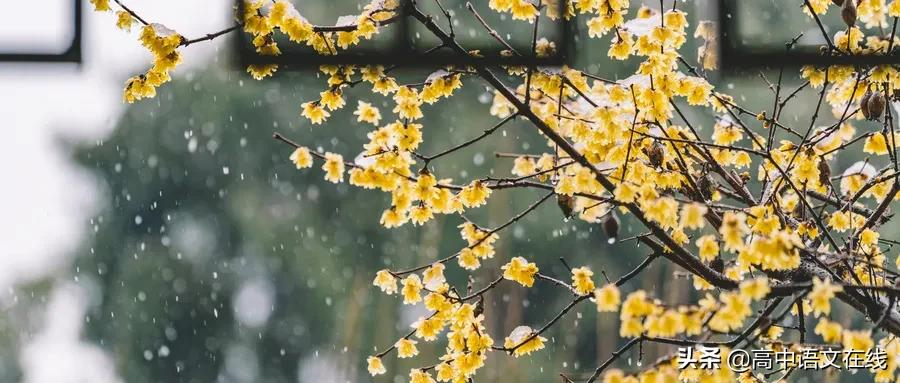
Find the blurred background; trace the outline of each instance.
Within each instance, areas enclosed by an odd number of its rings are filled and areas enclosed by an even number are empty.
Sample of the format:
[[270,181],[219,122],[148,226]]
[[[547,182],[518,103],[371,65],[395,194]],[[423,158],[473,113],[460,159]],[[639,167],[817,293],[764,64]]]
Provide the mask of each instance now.
[[[127,77],[146,71],[151,59],[132,34],[115,28],[115,14],[97,14],[84,2],[83,61],[79,64],[0,63],[0,123],[7,139],[0,141],[0,172],[5,178],[0,197],[0,382],[372,382],[365,371],[365,357],[394,343],[422,313],[378,292],[370,283],[377,269],[411,267],[451,254],[464,246],[457,229],[459,217],[440,217],[420,228],[383,229],[377,219],[390,202],[385,194],[325,182],[318,168],[298,172],[288,160],[290,149],[270,137],[276,131],[309,147],[338,152],[351,159],[359,151],[368,131],[351,114],[358,99],[374,103],[389,120],[390,104],[360,88],[346,93],[348,106],[317,127],[299,116],[299,104],[319,96],[326,79],[312,71],[283,71],[259,83],[234,66],[227,37],[183,49],[184,62],[155,98],[129,105],[122,102],[121,91]],[[495,256],[476,273],[476,285],[484,285],[512,256],[525,256],[548,274],[568,278],[559,256],[574,266],[586,264],[615,278],[639,263],[648,251],[632,243],[608,245],[598,226],[564,218],[550,202],[502,233]],[[620,344],[617,319],[586,306],[567,315],[549,334],[548,348],[527,359],[492,353],[479,381],[545,382],[590,371]],[[7,3],[0,15],[0,51],[53,51],[66,48],[71,38],[71,0]],[[423,153],[434,153],[473,137],[497,121],[487,113],[492,95],[481,81],[469,79],[452,100],[425,107]],[[458,180],[509,174],[511,159],[494,158],[496,152],[542,153],[545,143],[526,122],[515,121],[494,136],[434,164],[438,175]],[[567,293],[551,288],[522,289],[503,283],[487,296],[488,327],[498,342],[520,323],[538,328],[568,302]],[[186,36],[199,36],[231,25],[231,1],[125,1],[145,19],[161,23]],[[816,27],[799,13],[798,2],[760,1],[747,10],[755,42],[780,41]],[[689,278],[678,278],[667,264],[658,261],[624,291],[645,288],[668,302],[685,303],[694,298]],[[710,75],[717,86],[754,111],[770,107],[772,97],[757,73]],[[581,34],[574,66],[611,79],[628,77],[638,61],[613,62],[605,57],[609,36],[589,46]],[[493,194],[490,204],[466,216],[484,227],[499,225],[541,196],[534,192],[506,191]],[[300,2],[300,10],[316,23],[327,24],[343,14],[356,12],[358,0],[311,1]],[[377,382],[405,382],[410,367],[427,364],[442,350],[432,342],[414,361],[385,358],[389,373]],[[783,118],[804,128],[817,94],[805,89]],[[691,13],[691,33],[698,18],[714,16],[711,0],[678,4]],[[703,132],[711,132],[713,116],[689,108],[688,112]],[[443,2],[463,20],[472,19],[461,0]],[[446,273],[453,284],[464,286],[466,275],[453,263]],[[488,38],[472,25],[459,26],[466,39]],[[430,71],[397,72],[408,82],[420,82]],[[647,346],[644,364],[672,349]],[[840,169],[860,158],[857,151],[838,157]],[[693,61],[697,47],[691,39],[681,52]],[[622,368],[636,370],[641,362],[631,358],[620,360]],[[785,82],[792,87],[803,84],[793,73]],[[626,219],[624,232],[642,233]],[[476,3],[483,15],[489,13],[486,4]],[[510,21],[497,18],[498,30]]]

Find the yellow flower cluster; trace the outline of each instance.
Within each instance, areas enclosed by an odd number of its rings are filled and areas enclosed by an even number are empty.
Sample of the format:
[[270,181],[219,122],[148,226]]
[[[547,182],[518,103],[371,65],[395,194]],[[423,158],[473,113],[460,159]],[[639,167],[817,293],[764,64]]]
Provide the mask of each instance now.
[[[436,378],[440,381],[464,381],[484,365],[486,354],[494,343],[482,324],[484,316],[479,313],[475,305],[463,302],[449,287],[443,275],[444,265],[439,263],[425,270],[421,278],[414,273],[402,279],[404,303],[424,302],[425,307],[434,313],[429,316],[421,317],[412,324],[414,331],[411,335],[426,343],[436,341],[441,333],[446,332],[447,346],[446,354],[441,358],[442,362],[435,366]],[[412,358],[419,354],[418,341],[404,336],[393,345],[399,358]],[[377,274],[374,284],[386,291],[396,290],[396,278],[386,270]],[[379,356],[368,357],[368,371],[373,376],[386,373]],[[428,370],[412,369],[410,375],[411,381],[434,381]],[[537,349],[531,340],[520,348],[531,352]],[[420,294],[424,291],[429,292],[423,299]]]
[[593,273],[588,267],[580,267],[572,270],[572,285],[578,295],[586,295],[590,294],[594,291],[595,285],[592,279]]
[[546,338],[541,336],[537,336],[535,331],[531,328],[527,326],[519,326],[512,331],[509,336],[505,338],[504,347],[509,348],[514,348],[513,355],[517,357],[530,354],[533,352],[543,349]]
[[539,12],[537,6],[532,1],[526,0],[490,0],[489,5],[490,8],[499,12],[504,12],[511,13],[513,20],[525,20],[532,21],[537,17]]
[[594,291],[594,297],[598,312],[613,312],[617,311],[621,300],[621,294],[618,288],[615,284],[610,283],[603,287]]
[[521,257],[514,257],[505,265],[500,268],[504,270],[503,277],[509,280],[515,281],[526,287],[532,287],[534,280],[534,275],[538,272],[538,268],[534,263],[530,263],[525,259]]
[[[320,31],[298,12],[289,0],[266,1],[262,0],[245,0],[242,16],[244,31],[254,36],[253,43],[259,55],[270,56],[277,55],[281,53],[274,39],[274,31],[280,31],[293,43],[304,43],[320,54],[326,55],[337,54],[336,48],[347,49],[365,39],[371,39],[379,30],[378,23],[393,16],[393,11],[398,5],[397,0],[373,1],[365,6],[359,16],[347,16],[339,19],[337,25],[329,31]],[[277,64],[252,64],[246,69],[252,77],[259,80],[272,75],[277,69]]]
[[109,0],[90,0],[90,3],[94,6],[94,10],[100,12],[107,11],[111,10],[109,2]]
[[841,286],[832,284],[828,281],[823,281],[817,277],[813,279],[813,287],[808,296],[808,303],[814,316],[827,315],[831,312],[831,306],[830,302],[837,292],[843,291]]
[[[689,18],[678,6],[656,10],[644,6],[629,16],[630,0],[488,0],[489,8],[533,24],[544,11],[550,18],[583,16],[590,38],[609,39],[607,56],[616,60],[634,59],[635,72],[612,82],[572,68],[502,67],[508,76],[522,81],[494,92],[489,114],[496,117],[525,116],[541,125],[550,145],[536,154],[515,154],[510,173],[519,181],[495,178],[454,180],[435,175],[432,159],[420,153],[425,128],[421,122],[428,107],[454,95],[474,68],[444,67],[416,84],[402,85],[381,66],[323,65],[319,69],[327,83],[317,99],[302,103],[300,114],[312,124],[322,124],[353,100],[350,90],[365,87],[380,99],[356,102],[355,121],[370,127],[359,153],[348,163],[340,153],[314,153],[304,147],[295,148],[289,159],[297,169],[310,168],[317,158],[328,182],[343,182],[346,175],[351,185],[383,192],[391,198],[379,221],[385,228],[426,224],[440,214],[459,214],[485,205],[494,191],[523,181],[554,193],[565,214],[592,223],[603,221],[606,233],[618,232],[618,216],[636,215],[651,228],[652,239],[663,239],[662,255],[683,261],[702,297],[695,304],[667,305],[641,289],[625,295],[614,282],[596,286],[590,266],[571,269],[571,284],[538,274],[538,265],[518,256],[501,262],[502,278],[530,288],[539,277],[574,290],[576,302],[592,300],[598,312],[619,312],[621,337],[693,337],[707,331],[727,333],[742,331],[758,306],[778,285],[777,280],[801,266],[803,252],[827,262],[831,256],[866,258],[837,272],[861,284],[889,286],[893,281],[869,267],[882,268],[887,259],[877,223],[869,222],[861,204],[900,198],[891,192],[895,173],[874,167],[896,155],[898,133],[886,124],[885,101],[897,92],[900,73],[894,65],[803,67],[799,75],[824,94],[824,106],[840,122],[810,129],[810,141],[800,144],[773,132],[793,122],[740,108],[732,97],[715,91],[703,71],[717,68],[715,32],[711,22],[699,22],[694,31],[699,71],[679,52],[688,40]],[[387,295],[399,294],[406,305],[422,305],[430,312],[412,323],[413,331],[391,347],[401,359],[418,356],[420,343],[446,339],[446,350],[432,367],[411,369],[410,382],[465,382],[481,368],[493,346],[519,357],[542,349],[547,339],[529,326],[517,326],[498,348],[485,327],[481,295],[460,296],[443,275],[454,259],[460,268],[473,271],[495,255],[499,229],[486,230],[467,220],[458,227],[466,247],[441,261],[402,272],[381,269],[371,283]],[[277,32],[326,56],[372,38],[383,24],[397,16],[397,0],[371,0],[358,15],[341,17],[334,26],[322,27],[310,23],[286,0],[247,0],[240,21],[260,55],[279,55]],[[892,41],[880,31],[889,26],[888,17],[900,17],[900,0],[857,1],[857,24],[833,34],[836,53],[884,54],[900,47],[900,36]],[[156,23],[142,27],[140,40],[154,56],[154,65],[146,74],[130,79],[124,97],[129,102],[153,95],[179,61],[183,37]],[[877,344],[870,331],[850,330],[827,318],[846,281],[833,282],[815,278],[801,306],[818,320],[813,331],[827,343],[867,349]],[[684,381],[722,382],[751,379],[724,369],[705,371],[692,368],[678,371],[673,360],[664,360],[635,375],[609,369],[603,382]],[[871,158],[832,174],[831,165],[840,149],[858,142]],[[782,343],[783,329],[769,325],[755,333],[773,350],[795,346]],[[886,372],[875,372],[880,381],[892,381],[899,347],[889,335],[877,343],[892,350]],[[686,121],[685,108],[708,110],[711,129]],[[821,15],[835,8],[832,0],[810,0],[804,11]],[[385,374],[384,353],[366,359],[370,375]],[[253,65],[246,70],[257,80],[273,75],[277,65]],[[557,47],[541,37],[533,42],[539,56],[549,55]],[[136,20],[125,11],[118,13],[117,26],[128,30]],[[764,185],[759,198],[748,190],[754,169],[756,181]],[[586,161],[575,161],[559,140],[569,143]],[[90,0],[97,11],[111,10],[108,0]],[[835,248],[837,236],[844,236],[847,248]],[[757,116],[757,122],[746,123],[742,115]]]
[[145,98],[153,98],[156,94],[156,88],[170,80],[170,73],[181,61],[181,56],[177,49],[184,40],[182,36],[160,24],[151,24],[143,27],[140,36],[140,41],[154,56],[153,66],[144,74],[132,77],[127,81],[124,93],[124,100],[129,103]]
[[[460,225],[462,238],[467,241],[468,245],[458,253],[458,262],[461,267],[470,270],[474,270],[480,267],[480,260],[487,259],[493,257],[495,252],[493,244],[500,237],[496,234],[487,232],[477,227],[469,221]],[[529,265],[524,265],[525,270],[530,270]]]

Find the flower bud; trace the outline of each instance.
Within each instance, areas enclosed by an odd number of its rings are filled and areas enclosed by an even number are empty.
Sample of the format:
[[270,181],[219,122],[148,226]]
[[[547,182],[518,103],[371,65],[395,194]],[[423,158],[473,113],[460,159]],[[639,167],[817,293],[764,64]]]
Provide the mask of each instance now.
[[794,209],[792,213],[793,215],[797,220],[797,221],[802,222],[806,220],[807,218],[806,209],[803,203],[798,202]]
[[841,16],[846,25],[851,28],[855,25],[857,17],[857,7],[855,1],[849,0],[851,1],[844,1],[842,5]]
[[876,120],[880,118],[885,109],[886,104],[886,100],[882,92],[877,91],[872,94],[867,103],[868,107],[869,116],[867,117],[871,120]]
[[863,115],[866,120],[870,119],[870,115],[869,100],[871,99],[872,93],[868,90],[861,99],[859,105],[860,111]]
[[604,221],[602,223],[602,227],[604,232],[608,237],[608,243],[611,244],[615,242],[617,238],[620,224],[618,218],[615,213],[611,211]]
[[564,215],[566,219],[571,218],[574,212],[575,198],[571,196],[563,194],[557,194],[557,203],[560,209]]
[[716,185],[715,183],[708,174],[703,174],[698,180],[698,185],[700,196],[705,200],[711,200],[712,196],[716,189]]
[[820,157],[818,164],[819,176],[819,183],[824,186],[828,187],[830,185],[831,169],[824,157]]
[[473,311],[473,316],[476,317],[484,313],[484,296],[480,295],[475,307]]
[[647,152],[647,154],[650,164],[655,167],[660,167],[664,161],[665,155],[664,148],[662,144],[655,140]]

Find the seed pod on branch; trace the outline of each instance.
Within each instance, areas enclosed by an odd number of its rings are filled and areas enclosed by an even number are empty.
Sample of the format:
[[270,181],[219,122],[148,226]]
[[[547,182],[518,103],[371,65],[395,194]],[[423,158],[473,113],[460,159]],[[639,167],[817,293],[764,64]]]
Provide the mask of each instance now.
[[795,207],[792,213],[795,218],[799,221],[801,222],[806,221],[807,217],[807,211],[804,204],[802,202],[798,202]]
[[877,91],[872,94],[867,103],[869,116],[867,118],[871,120],[878,120],[884,112],[886,104],[886,100],[882,92]]
[[842,5],[841,16],[846,25],[851,28],[855,25],[857,18],[857,7],[855,1],[849,0],[851,1],[844,1]]
[[473,316],[476,317],[484,313],[484,307],[485,309],[484,300],[484,296],[480,295],[475,307],[473,311]]
[[608,236],[608,243],[613,244],[617,239],[618,234],[620,225],[619,219],[615,213],[611,211],[601,224],[605,234]]
[[708,173],[703,175],[697,180],[700,196],[705,200],[711,200],[712,196],[716,189],[716,184],[709,175]]
[[859,108],[865,119],[869,120],[870,118],[869,100],[871,99],[872,93],[868,90],[861,99],[860,102]]
[[646,153],[648,157],[650,164],[655,167],[659,167],[664,163],[665,155],[664,146],[659,142],[655,140]]
[[820,157],[818,162],[819,178],[819,183],[827,188],[830,187],[831,169],[824,157]]
[[564,215],[567,220],[572,217],[574,213],[575,197],[563,194],[557,194],[557,203],[560,209]]

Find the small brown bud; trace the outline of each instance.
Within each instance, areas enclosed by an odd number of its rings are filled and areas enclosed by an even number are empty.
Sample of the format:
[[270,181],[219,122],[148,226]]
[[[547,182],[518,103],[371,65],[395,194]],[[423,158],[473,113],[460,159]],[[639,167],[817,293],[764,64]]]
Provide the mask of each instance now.
[[843,5],[843,0],[832,0],[832,3],[839,7]]
[[870,114],[869,100],[871,99],[872,93],[868,90],[861,99],[859,108],[865,119],[870,119],[871,112]]
[[884,111],[886,104],[886,100],[882,92],[877,91],[872,94],[867,103],[869,112],[868,118],[871,120],[876,120],[880,118]]
[[476,303],[476,305],[473,311],[473,316],[476,317],[484,313],[484,297],[485,296],[481,295]]
[[657,141],[655,141],[648,150],[647,154],[650,164],[655,167],[660,167],[664,161],[665,157],[665,153],[663,145]]
[[602,227],[605,233],[608,237],[608,243],[610,244],[614,243],[617,239],[620,224],[618,218],[615,213],[611,211],[604,221],[602,223]]
[[560,209],[564,215],[567,220],[572,217],[574,213],[575,197],[563,194],[557,194],[557,203]]
[[819,175],[819,183],[824,186],[828,187],[830,185],[831,169],[826,160],[822,157],[820,157],[818,165]]
[[851,0],[852,1],[844,1],[842,5],[841,14],[843,20],[847,26],[852,28],[855,24],[857,19],[857,7],[855,2]]
[[705,200],[711,200],[712,196],[716,189],[716,185],[715,183],[708,174],[705,174],[698,179],[698,186],[701,197]]
[[803,203],[798,202],[794,209],[793,214],[796,219],[801,222],[805,221],[807,217],[806,210],[806,209]]

